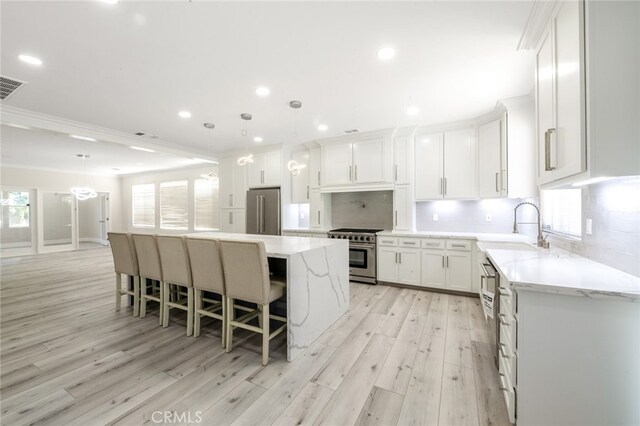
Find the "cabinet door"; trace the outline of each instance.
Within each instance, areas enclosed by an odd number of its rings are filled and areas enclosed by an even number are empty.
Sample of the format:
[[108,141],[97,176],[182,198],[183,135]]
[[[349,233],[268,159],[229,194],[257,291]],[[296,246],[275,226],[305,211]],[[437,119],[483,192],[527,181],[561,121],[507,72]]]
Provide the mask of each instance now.
[[232,232],[237,233],[246,233],[246,214],[245,210],[234,210],[233,213],[233,217]]
[[319,189],[321,185],[321,152],[320,148],[315,148],[310,150],[309,167],[309,175],[310,187],[312,189]]
[[476,141],[474,129],[466,129],[444,133],[444,194],[445,198],[454,199],[464,199],[475,198],[477,193],[476,184]]
[[351,184],[352,180],[352,159],[351,144],[346,144],[335,144],[322,147],[322,152],[323,186]]
[[319,190],[310,191],[310,215],[309,220],[311,228],[322,228],[323,222],[322,215],[322,195]]
[[557,163],[554,177],[558,179],[570,176],[586,170],[586,151],[583,116],[584,112],[582,98],[581,73],[583,66],[580,55],[581,47],[580,17],[581,11],[581,2],[575,1],[563,2],[555,21],[555,81],[556,125],[555,138],[552,138],[553,145],[551,149],[557,154]]
[[263,181],[263,186],[281,186],[281,178],[283,170],[281,157],[282,157],[281,151],[277,150],[279,151],[274,151],[264,154]]
[[291,175],[292,187],[291,185],[292,194],[292,198],[291,202],[295,204],[305,203],[309,203],[310,193],[309,177],[310,173],[309,160],[310,156],[308,151],[300,151],[292,154],[292,160],[296,162],[300,165],[306,165],[306,167],[300,170],[298,175]]
[[233,167],[233,184],[232,205],[229,207],[238,208],[245,208],[246,204],[247,178],[247,168],[243,166],[238,165],[235,158],[232,165]]
[[415,178],[415,192],[416,200],[421,200],[438,199],[443,197],[443,133],[427,135],[420,135],[415,138],[414,162]]
[[536,113],[537,119],[538,159],[539,169],[538,174],[541,183],[551,182],[554,178],[554,174],[551,163],[556,161],[556,156],[551,157],[551,148],[550,143],[546,143],[551,136],[549,132],[555,131],[553,79],[553,70],[554,66],[553,55],[553,41],[550,29],[543,35],[541,44],[536,56]]
[[394,230],[400,230],[405,231],[412,230],[413,226],[413,203],[410,191],[410,185],[399,185],[394,188],[394,197],[393,201],[394,213]]
[[352,177],[354,183],[359,183],[384,182],[384,139],[377,139],[354,142],[352,145],[353,165],[353,173]]
[[410,146],[410,136],[402,136],[394,138],[394,181],[397,184],[410,184]]
[[229,208],[233,207],[234,199],[234,168],[235,158],[227,158],[220,161],[218,173],[219,177],[219,202],[221,208]]
[[478,194],[479,198],[495,198],[502,196],[501,184],[502,180],[501,175],[501,163],[503,142],[502,127],[502,120],[497,120],[490,123],[480,126],[478,130],[478,165],[479,169],[478,178]]
[[398,265],[397,261],[398,255],[398,249],[394,247],[379,246],[377,250],[377,280],[382,281],[396,283],[398,282]]
[[398,279],[400,283],[414,285],[420,285],[421,281],[421,251],[418,249],[409,249],[401,248],[399,250]]
[[222,210],[220,214],[220,227],[221,231],[225,232],[234,233],[246,233],[245,210]]
[[426,287],[445,288],[446,282],[446,277],[444,264],[445,254],[445,250],[423,250],[421,256],[422,256],[421,269],[421,285]]
[[447,251],[446,266],[447,283],[446,287],[449,289],[465,291],[471,291],[472,287],[472,276],[471,253],[467,252],[463,252]]
[[249,163],[244,167],[247,167],[248,188],[255,188],[264,186],[265,154],[254,154],[253,159],[255,160],[251,163]]

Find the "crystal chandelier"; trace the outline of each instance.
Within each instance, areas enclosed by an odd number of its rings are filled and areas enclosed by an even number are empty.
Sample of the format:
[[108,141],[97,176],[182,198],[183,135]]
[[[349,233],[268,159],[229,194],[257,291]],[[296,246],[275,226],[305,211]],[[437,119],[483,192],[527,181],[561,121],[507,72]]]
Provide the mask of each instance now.
[[82,185],[70,188],[70,191],[75,197],[78,201],[81,201],[97,197],[97,192],[93,188],[86,185],[86,166],[85,161],[91,156],[84,154],[77,154],[77,157],[80,157],[82,162],[81,171],[81,184]]

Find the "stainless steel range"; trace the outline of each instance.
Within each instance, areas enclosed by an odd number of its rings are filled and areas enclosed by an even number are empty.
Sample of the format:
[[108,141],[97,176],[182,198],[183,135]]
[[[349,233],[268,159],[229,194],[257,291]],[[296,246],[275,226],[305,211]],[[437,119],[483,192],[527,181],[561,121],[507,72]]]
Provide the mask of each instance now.
[[350,280],[372,284],[377,284],[376,275],[376,233],[382,231],[381,229],[364,229],[343,228],[332,230],[328,234],[329,238],[345,239],[349,240],[349,262]]

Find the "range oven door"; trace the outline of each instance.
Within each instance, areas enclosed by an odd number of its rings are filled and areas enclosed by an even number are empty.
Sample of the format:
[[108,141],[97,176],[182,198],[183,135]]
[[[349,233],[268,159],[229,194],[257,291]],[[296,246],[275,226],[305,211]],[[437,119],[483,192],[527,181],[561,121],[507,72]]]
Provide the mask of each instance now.
[[363,280],[367,282],[375,283],[376,273],[375,244],[359,243],[350,243],[349,248],[349,272],[352,279],[357,280]]

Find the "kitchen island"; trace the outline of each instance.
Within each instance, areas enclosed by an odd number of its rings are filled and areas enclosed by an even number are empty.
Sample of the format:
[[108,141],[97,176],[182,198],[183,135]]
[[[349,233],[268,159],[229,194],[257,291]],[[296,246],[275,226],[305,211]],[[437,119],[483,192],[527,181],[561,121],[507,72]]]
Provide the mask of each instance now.
[[190,233],[187,237],[208,238],[242,241],[264,241],[267,256],[271,259],[283,259],[285,264],[287,287],[287,360],[292,361],[304,351],[338,319],[349,309],[349,290],[348,241],[313,238],[240,234],[214,232]]

